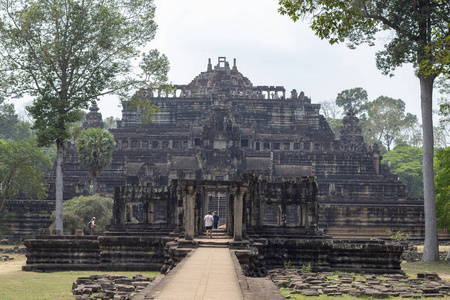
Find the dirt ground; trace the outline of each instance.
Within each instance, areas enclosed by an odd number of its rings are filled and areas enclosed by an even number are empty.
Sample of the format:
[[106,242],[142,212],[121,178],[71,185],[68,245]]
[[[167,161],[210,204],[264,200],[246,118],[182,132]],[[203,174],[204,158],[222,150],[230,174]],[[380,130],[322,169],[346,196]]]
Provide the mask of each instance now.
[[15,259],[8,261],[0,262],[0,274],[5,275],[16,272],[21,271],[22,267],[22,266],[26,264],[26,256],[22,254],[4,254]]

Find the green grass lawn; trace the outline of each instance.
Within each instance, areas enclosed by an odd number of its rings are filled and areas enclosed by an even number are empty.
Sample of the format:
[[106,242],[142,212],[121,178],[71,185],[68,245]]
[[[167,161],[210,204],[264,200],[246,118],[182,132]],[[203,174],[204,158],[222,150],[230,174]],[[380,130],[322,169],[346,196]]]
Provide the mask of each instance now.
[[157,272],[107,272],[87,271],[61,272],[47,273],[25,272],[20,269],[26,263],[26,259],[24,255],[12,254],[5,254],[15,259],[7,262],[0,262],[0,299],[5,300],[61,300],[76,299],[72,294],[72,284],[79,277],[85,277],[98,274],[123,275],[127,276],[131,278],[137,274],[141,274],[147,277],[162,276]]

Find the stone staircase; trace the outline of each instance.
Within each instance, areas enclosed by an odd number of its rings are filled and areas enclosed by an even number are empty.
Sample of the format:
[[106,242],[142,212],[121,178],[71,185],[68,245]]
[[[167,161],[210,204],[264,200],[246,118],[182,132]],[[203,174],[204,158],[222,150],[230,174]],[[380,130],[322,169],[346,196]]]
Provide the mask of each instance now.
[[220,197],[216,196],[212,196],[212,202],[208,204],[208,211],[217,211],[220,218],[219,222],[221,223],[219,224],[226,224],[227,218],[226,220],[227,214],[227,201],[225,195],[220,195]]
[[210,239],[207,238],[206,233],[203,233],[194,239],[198,244],[199,247],[210,247],[225,248],[229,248],[230,246],[230,242],[234,240],[227,234],[226,229],[213,229],[212,238]]

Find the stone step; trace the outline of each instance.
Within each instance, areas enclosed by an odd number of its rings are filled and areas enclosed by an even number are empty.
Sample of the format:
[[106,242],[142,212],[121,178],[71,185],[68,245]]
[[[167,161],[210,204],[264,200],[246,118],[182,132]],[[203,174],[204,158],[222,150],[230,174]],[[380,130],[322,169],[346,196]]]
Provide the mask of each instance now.
[[199,242],[198,247],[202,247],[217,248],[230,248],[229,244],[223,244],[207,243],[200,243]]
[[[215,235],[213,232],[212,239],[230,239],[231,237],[227,235]],[[206,240],[209,238],[205,235],[201,235],[196,238],[198,239]]]
[[230,239],[226,240],[208,239],[196,239],[197,242],[199,247],[212,247],[225,248],[229,248],[229,243]]

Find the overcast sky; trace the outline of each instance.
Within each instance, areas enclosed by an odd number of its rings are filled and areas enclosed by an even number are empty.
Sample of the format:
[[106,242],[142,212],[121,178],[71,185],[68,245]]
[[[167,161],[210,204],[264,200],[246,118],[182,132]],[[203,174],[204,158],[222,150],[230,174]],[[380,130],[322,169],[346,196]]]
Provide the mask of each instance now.
[[[346,89],[361,87],[368,92],[370,101],[382,95],[405,101],[407,111],[416,114],[420,118],[420,99],[419,80],[415,77],[412,66],[408,65],[397,70],[394,77],[384,76],[375,66],[375,52],[382,48],[383,40],[376,47],[360,46],[355,50],[350,50],[344,45],[329,45],[327,41],[316,37],[306,21],[294,22],[286,16],[278,15],[278,0],[229,0],[225,1],[211,0],[155,0],[158,29],[155,40],[148,45],[169,56],[170,66],[169,80],[174,84],[187,84],[201,72],[205,71],[209,57],[216,66],[218,56],[225,56],[230,63],[236,58],[238,70],[255,85],[264,85],[285,86],[288,96],[294,87],[298,92],[302,91],[316,103],[335,99],[337,94]],[[104,118],[110,116],[121,117],[121,109],[117,100],[109,97],[101,100],[99,106]]]

